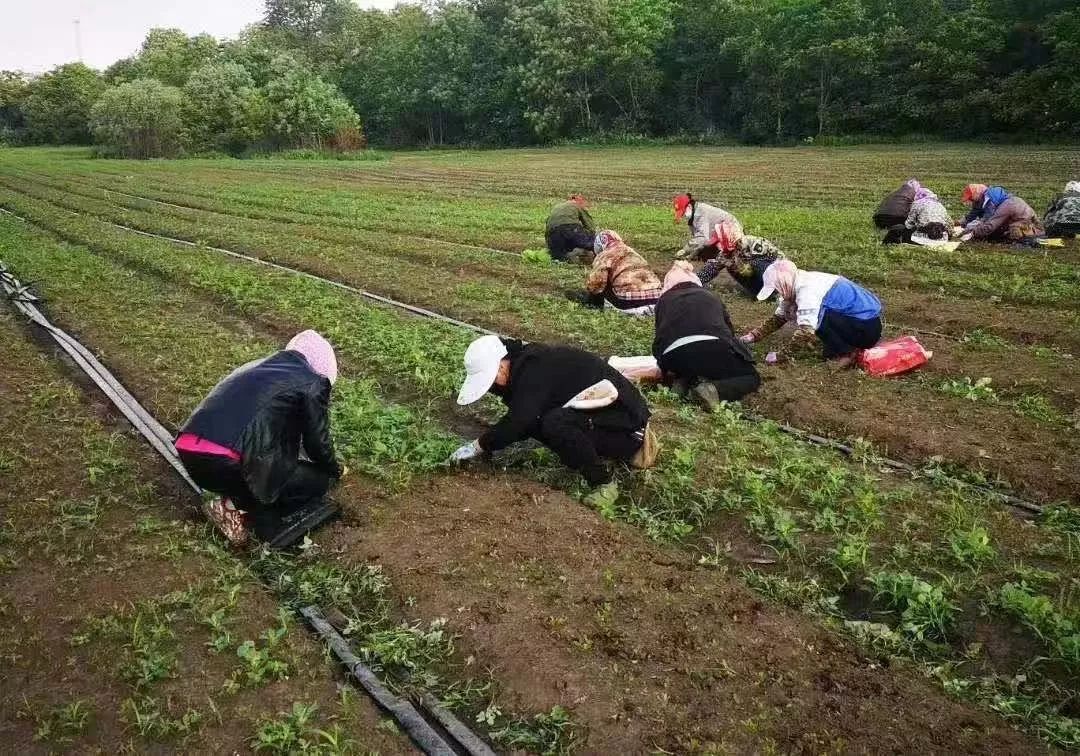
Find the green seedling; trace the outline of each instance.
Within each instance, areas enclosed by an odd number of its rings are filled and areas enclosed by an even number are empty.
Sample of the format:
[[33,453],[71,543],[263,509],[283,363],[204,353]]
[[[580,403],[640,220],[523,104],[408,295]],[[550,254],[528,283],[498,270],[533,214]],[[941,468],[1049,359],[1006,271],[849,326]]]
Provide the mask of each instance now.
[[85,731],[91,720],[92,712],[87,703],[82,700],[77,700],[71,703],[53,708],[47,716],[38,720],[33,740],[61,744],[69,743]]
[[509,722],[499,729],[490,733],[492,739],[497,743],[510,749],[535,753],[557,755],[570,754],[575,750],[580,738],[579,730],[566,710],[559,706],[555,706],[549,712],[537,715],[530,720],[516,719]]
[[155,740],[161,740],[194,733],[201,727],[203,720],[202,713],[190,708],[178,717],[171,716],[158,700],[150,697],[143,697],[139,699],[129,698],[124,701],[121,708],[121,719],[135,730],[142,737]]
[[991,543],[989,532],[982,526],[973,526],[967,529],[954,530],[948,537],[948,543],[953,556],[957,563],[973,570],[982,564],[993,559],[996,553]]
[[989,377],[984,377],[974,380],[966,377],[962,379],[950,379],[943,382],[939,387],[942,392],[973,402],[980,401],[997,401],[998,395],[991,385],[993,380]]
[[1048,597],[1034,593],[1023,583],[1007,583],[999,589],[996,598],[997,605],[1014,616],[1038,635],[1048,646],[1052,652],[1053,657],[1073,669],[1080,669],[1080,622],[1075,618],[1060,611]]
[[955,622],[955,615],[960,609],[948,599],[942,587],[933,585],[906,572],[880,572],[870,576],[870,581],[876,592],[876,598],[900,613],[902,633],[919,642],[946,639]]

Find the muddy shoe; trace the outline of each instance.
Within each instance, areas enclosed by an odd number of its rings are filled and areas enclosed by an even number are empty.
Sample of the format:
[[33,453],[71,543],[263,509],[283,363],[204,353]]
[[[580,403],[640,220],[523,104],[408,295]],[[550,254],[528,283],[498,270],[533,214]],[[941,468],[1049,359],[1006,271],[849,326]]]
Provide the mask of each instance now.
[[828,364],[829,369],[833,372],[838,372],[852,367],[857,361],[859,355],[859,351],[855,351],[830,360]]
[[691,390],[690,394],[693,401],[702,409],[710,413],[714,411],[719,407],[720,401],[719,394],[715,385],[710,381],[700,381]]
[[584,499],[585,504],[599,512],[604,513],[611,511],[619,495],[619,490],[616,483],[613,481],[594,488]]
[[228,498],[222,497],[216,497],[208,501],[204,501],[203,510],[209,520],[213,523],[233,546],[243,546],[248,542],[250,533],[248,513],[236,508]]
[[316,499],[311,502],[281,518],[280,528],[271,537],[266,539],[270,548],[275,549],[286,549],[301,541],[304,536],[340,516],[341,510],[337,504],[331,501],[323,499]]

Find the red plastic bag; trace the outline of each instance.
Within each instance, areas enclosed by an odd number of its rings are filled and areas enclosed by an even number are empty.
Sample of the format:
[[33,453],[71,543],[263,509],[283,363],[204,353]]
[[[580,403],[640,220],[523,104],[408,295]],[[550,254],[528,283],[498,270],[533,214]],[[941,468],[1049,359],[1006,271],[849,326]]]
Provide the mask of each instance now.
[[905,336],[889,341],[880,343],[874,347],[862,351],[858,359],[859,366],[868,374],[875,377],[885,377],[901,374],[915,369],[927,363],[933,353],[925,349],[914,336]]

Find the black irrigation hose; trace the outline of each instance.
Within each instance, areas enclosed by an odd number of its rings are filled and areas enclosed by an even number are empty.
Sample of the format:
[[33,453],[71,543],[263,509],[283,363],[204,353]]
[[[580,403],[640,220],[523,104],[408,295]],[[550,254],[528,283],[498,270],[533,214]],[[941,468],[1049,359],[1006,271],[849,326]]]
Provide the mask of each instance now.
[[[197,495],[202,491],[187,473],[173,446],[171,435],[126,389],[104,365],[76,339],[49,321],[36,305],[37,298],[9,272],[0,260],[0,287],[19,312],[50,335],[56,343],[101,390],[134,427],[173,468]],[[380,706],[392,715],[420,748],[430,756],[454,756],[459,752],[430,726],[410,703],[389,691],[363,662],[351,652],[347,642],[328,625],[317,607],[310,606],[300,610],[302,614],[327,643],[353,676]],[[443,708],[428,694],[420,694],[425,705],[456,741],[460,749],[471,756],[494,756],[492,751],[451,713]]]
[[[407,730],[412,738],[426,753],[453,756],[457,753],[411,703],[392,694],[378,678],[352,650],[349,644],[325,618],[316,606],[301,608],[300,612],[331,649],[350,675],[386,710]],[[494,756],[494,752],[455,717],[430,696],[425,694],[423,698],[424,705],[466,753],[470,756]]]
[[[218,247],[204,247],[232,257],[305,277],[422,316],[442,321],[483,334],[496,334],[490,330],[422,308],[355,288],[334,280],[324,278],[311,273]],[[744,410],[739,413],[746,420],[756,423],[772,422],[782,432],[814,445],[832,449],[850,457],[856,456],[856,450],[848,444],[783,423],[778,422]],[[1008,493],[943,474],[936,477],[951,484],[993,497],[1010,507],[1032,515],[1040,515],[1043,511],[1043,506]],[[99,222],[141,235],[190,247],[203,247],[195,242],[147,232],[128,226],[97,218]],[[891,468],[909,473],[913,475],[920,473],[920,469],[908,463],[886,457],[876,457],[879,462]],[[22,216],[0,207],[0,211],[24,220]],[[63,208],[72,215],[83,216],[79,212]]]

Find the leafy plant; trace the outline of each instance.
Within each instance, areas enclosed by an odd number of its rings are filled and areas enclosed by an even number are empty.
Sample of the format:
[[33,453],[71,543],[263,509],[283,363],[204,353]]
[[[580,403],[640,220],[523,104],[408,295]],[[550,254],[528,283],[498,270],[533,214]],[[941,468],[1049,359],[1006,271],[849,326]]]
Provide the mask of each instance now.
[[933,585],[906,572],[880,572],[870,576],[870,581],[876,591],[876,598],[883,600],[886,605],[900,613],[902,632],[920,642],[928,640],[945,640],[955,622],[955,615],[959,608],[947,598],[942,587]]
[[986,528],[979,526],[973,526],[967,529],[958,529],[949,534],[948,541],[954,559],[961,565],[974,569],[979,565],[994,558],[996,552],[991,544],[990,536]]
[[992,379],[988,377],[983,377],[974,381],[966,377],[962,379],[949,379],[940,384],[940,391],[970,401],[995,401],[999,398],[992,386]]
[[77,700],[70,703],[53,708],[47,716],[38,720],[33,740],[60,743],[70,743],[76,737],[84,732],[90,721],[92,712],[85,701]]
[[568,713],[562,706],[555,706],[549,712],[538,714],[531,719],[514,719],[499,729],[490,733],[492,740],[509,748],[535,753],[557,755],[569,754],[573,752],[579,740],[579,730]]

